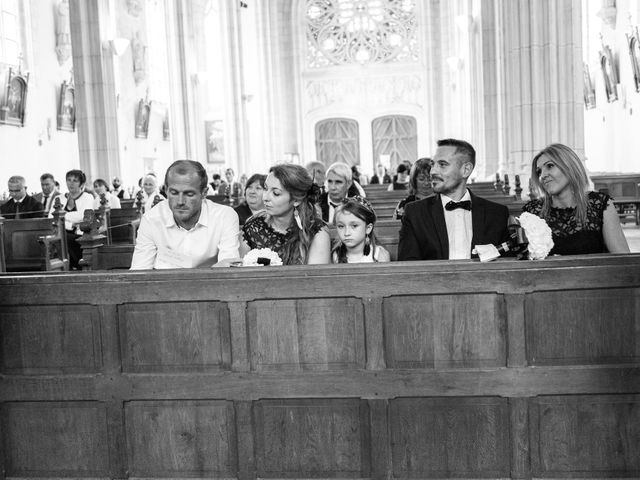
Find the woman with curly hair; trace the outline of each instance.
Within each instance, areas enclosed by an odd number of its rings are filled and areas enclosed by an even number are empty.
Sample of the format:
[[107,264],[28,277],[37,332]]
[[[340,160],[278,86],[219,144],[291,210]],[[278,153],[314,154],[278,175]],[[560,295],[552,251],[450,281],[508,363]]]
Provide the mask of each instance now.
[[280,164],[272,167],[266,180],[263,196],[265,211],[250,218],[242,228],[241,255],[245,255],[251,249],[268,248],[278,253],[284,265],[307,264],[324,264],[331,263],[330,250],[330,236],[315,207],[320,190],[304,167],[292,164]]

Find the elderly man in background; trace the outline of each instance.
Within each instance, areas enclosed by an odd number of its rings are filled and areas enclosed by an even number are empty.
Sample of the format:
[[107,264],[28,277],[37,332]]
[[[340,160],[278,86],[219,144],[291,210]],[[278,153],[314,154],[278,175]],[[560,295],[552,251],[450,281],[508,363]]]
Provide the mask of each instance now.
[[40,176],[40,182],[42,191],[33,196],[36,200],[42,204],[45,212],[49,212],[53,205],[56,197],[60,196],[60,192],[58,191],[54,177],[51,173],[45,173]]
[[33,197],[28,195],[26,189],[26,182],[23,176],[11,176],[8,181],[8,186],[10,199],[0,206],[0,214],[7,219],[19,219],[45,217],[44,206]]
[[321,211],[323,220],[330,223],[333,222],[335,208],[341,203],[344,198],[358,195],[365,197],[365,193],[361,186],[353,181],[351,167],[345,163],[339,162],[335,162],[327,169],[326,176],[326,181],[327,191],[321,195],[318,203]]
[[206,198],[208,183],[206,171],[200,163],[189,160],[178,160],[169,167],[165,176],[165,184],[168,201],[162,202],[144,214],[139,229],[131,266],[131,270],[174,268],[186,268],[209,267],[223,260],[239,257],[239,227],[238,216],[232,208],[212,202]]

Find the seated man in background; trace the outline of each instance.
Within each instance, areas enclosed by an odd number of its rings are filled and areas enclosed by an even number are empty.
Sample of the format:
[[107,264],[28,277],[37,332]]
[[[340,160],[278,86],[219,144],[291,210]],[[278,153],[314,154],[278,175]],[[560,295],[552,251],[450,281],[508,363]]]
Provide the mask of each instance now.
[[146,213],[141,220],[131,266],[131,270],[177,268],[209,267],[222,260],[239,257],[239,229],[238,216],[232,208],[206,200],[208,181],[206,171],[200,163],[189,160],[177,160],[166,170],[165,181],[168,201],[160,203]]
[[454,139],[445,139],[437,142],[438,147],[432,161],[430,173],[433,190],[437,195],[406,204],[400,231],[398,250],[398,260],[421,260],[470,259],[474,245],[492,244],[496,245],[508,240],[508,210],[506,206],[478,197],[470,192],[466,187],[467,181],[475,166],[475,150],[468,142]]
[[335,162],[327,169],[326,178],[327,191],[321,195],[318,201],[323,220],[329,223],[333,222],[335,208],[341,203],[344,198],[351,197],[358,195],[362,197],[366,196],[364,190],[356,183],[353,180],[351,167],[345,163],[339,162]]
[[60,192],[56,186],[55,180],[52,174],[48,173],[43,173],[40,178],[41,187],[42,191],[38,193],[33,196],[36,200],[42,204],[45,212],[49,212],[53,205],[56,197],[60,196]]
[[386,168],[380,163],[378,163],[376,169],[376,173],[371,177],[370,184],[387,184],[391,183],[392,179],[388,174]]
[[118,177],[114,177],[112,181],[113,190],[110,192],[114,195],[120,200],[129,198],[129,195],[121,185],[121,181]]
[[25,179],[21,176],[11,176],[8,181],[8,186],[10,199],[0,206],[0,215],[7,219],[19,219],[45,217],[44,206],[33,197],[28,195],[26,190]]

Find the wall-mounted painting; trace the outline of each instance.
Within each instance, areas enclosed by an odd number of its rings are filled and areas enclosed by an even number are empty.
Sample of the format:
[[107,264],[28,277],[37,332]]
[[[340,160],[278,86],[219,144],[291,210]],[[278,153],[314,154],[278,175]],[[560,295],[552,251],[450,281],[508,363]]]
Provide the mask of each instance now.
[[637,92],[640,92],[640,36],[637,25],[631,35],[627,35],[628,42],[629,46],[629,51],[634,79],[635,88]]
[[170,133],[169,114],[168,109],[167,109],[163,118],[163,124],[162,122],[163,132],[163,140],[165,141],[169,141],[170,139]]
[[75,114],[76,110],[75,103],[75,89],[72,83],[68,83],[64,81],[61,86],[58,106],[57,123],[57,130],[75,132]]
[[12,66],[8,72],[8,77],[6,87],[6,92],[2,106],[0,108],[0,123],[17,126],[24,126],[26,114],[26,106],[28,86],[28,80],[29,74],[24,75],[19,71],[15,73]]
[[596,106],[596,102],[595,89],[591,77],[588,64],[584,63],[583,65],[584,97],[585,109],[594,109]]
[[225,164],[224,147],[224,135],[223,120],[213,120],[211,121],[205,121],[205,135],[207,142],[207,163],[212,164]]
[[150,117],[151,106],[151,102],[149,102],[145,99],[140,99],[136,113],[135,124],[135,137],[138,138],[144,139],[148,138],[149,121]]
[[618,100],[617,86],[619,82],[615,61],[613,55],[609,46],[603,46],[603,49],[600,53],[601,59],[600,57],[601,69],[603,74],[605,90],[608,102],[613,102]]

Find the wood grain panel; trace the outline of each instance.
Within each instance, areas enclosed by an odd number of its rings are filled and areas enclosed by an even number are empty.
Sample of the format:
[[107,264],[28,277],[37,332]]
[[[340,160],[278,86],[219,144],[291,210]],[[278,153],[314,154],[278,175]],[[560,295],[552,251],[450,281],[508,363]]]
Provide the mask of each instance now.
[[224,401],[152,401],[147,402],[128,402],[125,406],[125,416],[129,455],[129,467],[130,475],[136,477],[236,477],[238,468],[237,463],[235,420],[233,403]]
[[87,373],[98,371],[102,364],[100,338],[99,315],[96,307],[81,305],[57,306],[37,306],[4,308],[0,310],[0,326],[1,372],[9,374],[13,373],[24,374]]
[[119,307],[119,316],[123,365],[123,370],[131,372],[213,371],[230,369],[231,349],[229,314],[225,305],[217,302],[180,302],[176,303],[158,303],[128,304]]
[[479,294],[475,295],[448,295],[407,297],[401,296],[384,299],[384,312],[385,338],[387,356],[387,365],[392,368],[438,368],[461,367],[506,366],[505,334],[506,326],[504,307],[501,297],[490,294]]
[[249,303],[247,314],[249,325],[252,370],[322,370],[364,368],[365,360],[363,308],[361,301],[349,298],[333,298],[331,299],[314,299],[267,301],[257,301]]
[[448,398],[403,398],[390,401],[390,421],[393,473],[395,478],[452,478],[456,477],[477,478],[510,477],[509,412],[506,399],[495,397],[476,397],[472,398],[452,397]]
[[109,463],[105,407],[97,402],[26,402],[24,403],[8,403],[3,406],[3,422],[6,476],[11,477],[34,477],[38,476],[57,477],[67,477],[108,476],[108,467]]
[[369,413],[366,401],[355,399],[309,399],[307,400],[266,400],[257,402],[255,407],[256,417],[256,444],[258,477],[265,478],[355,478],[368,477],[370,470],[370,444]]
[[533,401],[531,411],[531,441],[533,476],[554,477],[610,478],[612,477],[640,478],[640,395],[582,395],[580,396],[561,396],[539,397]]
[[527,342],[527,351],[530,365],[555,365],[609,363],[631,363],[640,361],[640,291],[629,288],[602,291],[598,290],[543,292],[528,294],[525,307]]

